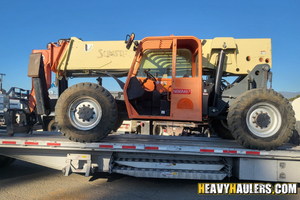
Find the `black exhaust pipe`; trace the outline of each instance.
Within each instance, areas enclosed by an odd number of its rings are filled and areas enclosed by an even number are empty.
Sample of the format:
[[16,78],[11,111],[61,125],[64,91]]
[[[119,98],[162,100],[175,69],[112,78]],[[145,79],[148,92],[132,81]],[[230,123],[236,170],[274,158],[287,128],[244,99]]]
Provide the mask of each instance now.
[[225,58],[225,54],[224,50],[221,50],[221,51],[218,56],[219,57],[216,71],[215,82],[215,92],[213,104],[213,107],[217,107],[217,105],[218,99],[220,95],[221,83],[222,76],[224,63]]

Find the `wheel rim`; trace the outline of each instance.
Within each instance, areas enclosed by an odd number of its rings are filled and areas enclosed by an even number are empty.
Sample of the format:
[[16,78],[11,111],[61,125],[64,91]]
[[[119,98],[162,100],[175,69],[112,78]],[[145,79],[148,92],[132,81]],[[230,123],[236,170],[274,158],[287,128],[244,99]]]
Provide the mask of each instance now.
[[68,115],[70,119],[73,126],[80,130],[89,130],[97,126],[97,125],[100,121],[102,117],[102,110],[100,104],[94,99],[90,97],[80,97],[82,98],[78,98],[71,103],[68,110]]
[[277,133],[277,132],[280,128],[282,123],[282,118],[280,113],[278,109],[274,106],[268,103],[257,103],[251,107],[247,113],[247,117],[246,119],[247,125],[250,131],[255,135],[259,137],[263,137],[264,138],[272,136]]

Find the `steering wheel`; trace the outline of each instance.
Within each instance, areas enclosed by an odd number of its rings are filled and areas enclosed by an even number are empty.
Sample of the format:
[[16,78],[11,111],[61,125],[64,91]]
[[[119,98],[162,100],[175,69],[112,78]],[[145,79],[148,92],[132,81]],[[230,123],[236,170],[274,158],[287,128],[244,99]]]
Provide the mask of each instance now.
[[145,74],[146,72],[147,78],[148,79],[149,79],[156,82],[156,78],[149,72],[150,70],[151,69],[147,70],[144,69],[145,70],[143,70]]
[[145,70],[143,70],[144,72],[147,76],[146,80],[145,78],[141,85],[143,86],[147,81],[148,79],[152,80],[154,85],[154,89],[156,89],[156,78],[149,72],[150,70],[151,69],[147,70],[143,69]]

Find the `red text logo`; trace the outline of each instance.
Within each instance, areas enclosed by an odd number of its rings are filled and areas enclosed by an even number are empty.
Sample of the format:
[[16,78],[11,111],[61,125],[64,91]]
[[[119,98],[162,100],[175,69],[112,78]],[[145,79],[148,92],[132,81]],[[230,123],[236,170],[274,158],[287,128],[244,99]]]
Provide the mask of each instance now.
[[173,94],[191,94],[191,89],[173,89]]

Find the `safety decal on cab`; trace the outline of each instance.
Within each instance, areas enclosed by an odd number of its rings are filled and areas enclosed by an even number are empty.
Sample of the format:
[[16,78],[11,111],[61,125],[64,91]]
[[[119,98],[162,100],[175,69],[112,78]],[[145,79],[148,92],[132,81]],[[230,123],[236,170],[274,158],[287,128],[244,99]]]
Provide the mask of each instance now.
[[191,89],[173,89],[173,94],[191,94]]

